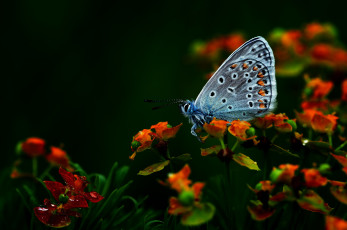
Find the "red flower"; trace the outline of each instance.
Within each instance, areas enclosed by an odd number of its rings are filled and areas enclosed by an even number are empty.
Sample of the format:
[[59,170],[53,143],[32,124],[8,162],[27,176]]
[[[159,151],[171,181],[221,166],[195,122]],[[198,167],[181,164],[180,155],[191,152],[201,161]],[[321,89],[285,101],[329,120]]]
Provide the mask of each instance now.
[[342,84],[342,94],[341,98],[343,101],[347,101],[347,79],[345,79]]
[[271,181],[276,183],[279,182],[290,184],[293,177],[294,177],[295,173],[295,172],[299,167],[299,165],[286,164],[282,164],[277,168],[274,167],[270,175]]
[[305,34],[305,36],[309,39],[311,39],[324,32],[325,30],[325,29],[321,24],[317,23],[314,22],[314,23],[307,24],[304,30]]
[[327,60],[331,59],[331,58],[333,54],[333,47],[327,44],[317,44],[312,48],[311,52],[311,56],[315,59],[320,60]]
[[44,224],[51,227],[60,228],[70,225],[71,221],[70,216],[79,217],[81,217],[81,214],[75,211],[70,210],[70,209],[75,208],[81,208],[85,207],[83,205],[79,206],[79,205],[72,206],[69,203],[56,205],[52,203],[51,203],[49,199],[45,199],[44,201],[44,205],[39,207],[35,207],[34,210],[35,215],[38,219],[40,221]]
[[304,173],[305,183],[307,187],[317,187],[324,186],[326,185],[328,181],[326,177],[321,176],[319,170],[315,169],[303,169],[300,171]]
[[229,132],[239,140],[242,141],[250,140],[256,138],[255,134],[255,130],[252,128],[250,123],[246,121],[245,121],[236,120],[232,121],[230,126],[228,129]]
[[222,138],[225,134],[227,127],[228,122],[224,120],[217,120],[214,118],[209,124],[205,123],[203,127],[206,132],[211,136],[218,138]]
[[43,155],[45,152],[45,140],[41,139],[42,138],[30,137],[32,138],[28,138],[25,142],[22,142],[21,147],[22,151],[31,157],[35,157],[41,155]]
[[316,132],[331,134],[336,128],[337,124],[336,120],[339,118],[331,114],[325,115],[324,115],[320,112],[316,112],[316,113],[313,117],[311,123],[313,130],[318,131]]
[[347,221],[344,220],[337,217],[330,216],[326,215],[328,216],[325,216],[325,223],[326,221],[325,228],[327,230],[347,230]]
[[66,152],[63,150],[57,147],[52,146],[50,147],[51,151],[47,156],[46,154],[46,160],[52,164],[57,166],[66,168],[70,170],[71,171],[73,171],[73,169],[70,165],[69,163],[70,161],[68,156]]
[[301,32],[297,30],[291,30],[286,32],[282,35],[281,40],[282,44],[286,47],[288,47],[296,45],[299,41],[299,40],[302,36]]
[[242,45],[245,41],[244,37],[240,34],[232,34],[230,35],[225,37],[224,39],[224,43],[223,45],[225,49],[229,52],[233,52],[234,51]]
[[330,190],[333,196],[342,203],[345,204],[347,204],[347,195],[346,182],[335,181],[329,180],[329,181],[331,185]]
[[85,176],[81,176],[75,175],[69,172],[62,168],[59,168],[59,173],[64,179],[66,185],[63,185],[62,183],[54,181],[44,181],[45,184],[48,190],[50,190],[54,198],[59,202],[59,197],[63,194],[70,198],[66,204],[72,204],[76,202],[83,203],[85,207],[88,207],[88,202],[87,204],[86,200],[92,201],[90,202],[96,203],[100,201],[104,198],[96,192],[83,192],[88,183]]

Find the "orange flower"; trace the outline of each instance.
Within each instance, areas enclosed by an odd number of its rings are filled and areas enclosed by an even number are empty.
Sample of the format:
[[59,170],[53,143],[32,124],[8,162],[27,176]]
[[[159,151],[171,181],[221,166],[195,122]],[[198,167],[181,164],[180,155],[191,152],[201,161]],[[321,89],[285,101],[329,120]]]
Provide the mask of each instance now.
[[203,127],[206,132],[211,136],[218,138],[222,138],[225,134],[227,127],[228,122],[224,120],[217,120],[214,118],[209,124],[205,123]]
[[282,113],[275,115],[274,114],[272,118],[274,123],[275,129],[279,131],[280,132],[292,132],[294,128],[295,129],[296,129],[296,125],[295,120],[289,120],[289,119],[284,113],[280,114]]
[[282,44],[287,47],[293,46],[298,43],[302,35],[300,31],[298,30],[291,30],[286,32],[282,35],[281,40]]
[[206,183],[198,182],[195,183],[191,186],[192,181],[188,179],[191,171],[189,165],[186,164],[180,171],[174,174],[169,174],[168,182],[171,188],[177,191],[179,194],[178,198],[174,197],[170,197],[170,206],[168,210],[169,214],[177,215],[182,214],[184,218],[192,213],[195,206],[200,204],[201,192]]
[[46,154],[46,160],[52,164],[53,165],[60,167],[66,168],[70,171],[74,171],[74,170],[69,164],[69,158],[66,152],[63,150],[57,147],[52,146],[50,147],[51,151],[47,156]]
[[319,78],[313,78],[315,79],[311,79],[306,86],[306,88],[313,90],[313,95],[311,96],[315,99],[320,99],[326,96],[331,90],[333,86],[333,83],[330,81],[323,81]]
[[345,50],[341,49],[335,49],[335,50],[332,60],[335,64],[340,65],[346,67],[347,63],[347,52]]
[[321,24],[317,23],[314,22],[314,23],[307,24],[304,30],[305,34],[305,36],[309,39],[311,39],[324,32],[325,30],[325,29]]
[[260,129],[265,129],[269,128],[273,126],[273,118],[274,114],[270,113],[271,114],[268,114],[263,117],[257,117],[254,121],[253,125]]
[[166,122],[159,122],[158,124],[154,125],[151,126],[151,130],[155,133],[156,133],[158,138],[166,141],[167,140],[171,138],[175,137],[176,134],[179,130],[182,125],[182,122],[181,124],[174,127],[173,127]]
[[343,101],[347,101],[347,79],[343,81],[342,86],[342,94],[341,98]]
[[295,173],[295,172],[299,167],[299,165],[286,164],[282,164],[277,168],[274,167],[270,175],[271,181],[274,182],[280,182],[288,184],[290,184],[293,177],[294,177]]
[[329,180],[332,186],[331,185],[330,190],[333,196],[342,203],[345,204],[347,204],[347,195],[346,182],[334,181]]
[[321,99],[319,100],[307,101],[303,101],[301,104],[301,108],[304,110],[318,110],[325,111],[332,106],[336,106],[335,105],[330,103],[333,103],[325,99]]
[[264,180],[266,181],[261,181],[257,184],[255,188],[255,192],[257,192],[261,190],[263,191],[267,191],[271,192],[275,187],[274,183],[273,185],[272,182],[269,180]]
[[304,173],[305,182],[307,187],[317,187],[324,186],[326,185],[328,181],[326,177],[321,176],[319,170],[315,169],[303,169],[300,171]]
[[337,121],[338,117],[335,116],[330,114],[326,115],[324,115],[320,112],[316,112],[316,113],[313,117],[311,123],[313,130],[317,131],[317,132],[330,134],[334,131],[337,125],[336,119]]
[[296,117],[299,123],[300,123],[305,127],[311,127],[311,122],[313,117],[317,112],[316,110],[308,109],[304,110],[301,114],[296,111],[295,110]]
[[256,137],[254,134],[255,132],[253,128],[251,128],[251,124],[250,123],[246,121],[235,120],[233,121],[232,121],[230,126],[228,129],[229,132],[239,140],[242,141],[250,140],[256,138]]
[[131,148],[134,153],[129,157],[132,161],[135,157],[137,152],[141,152],[147,149],[150,149],[154,138],[152,131],[148,129],[144,129],[144,130],[138,132],[133,138],[133,140],[131,144]]
[[328,216],[325,216],[325,223],[326,221],[325,228],[327,230],[347,230],[347,221],[344,220],[337,217],[330,216],[326,215]]
[[43,139],[34,137],[30,137],[32,138],[28,138],[25,142],[22,142],[21,147],[22,151],[31,157],[35,157],[41,155],[43,155],[45,152],[45,142]]

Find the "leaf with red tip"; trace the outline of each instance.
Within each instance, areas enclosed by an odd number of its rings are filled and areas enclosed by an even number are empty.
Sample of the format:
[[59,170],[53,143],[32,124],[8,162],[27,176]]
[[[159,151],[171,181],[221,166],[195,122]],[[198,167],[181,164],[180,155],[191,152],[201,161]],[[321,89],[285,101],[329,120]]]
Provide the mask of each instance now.
[[203,203],[193,207],[193,209],[188,213],[183,215],[181,219],[181,223],[186,226],[197,226],[205,223],[212,219],[214,215],[215,211],[215,207],[210,203]]
[[263,205],[259,204],[261,205],[252,206],[248,206],[247,208],[251,215],[253,219],[258,221],[262,221],[270,217],[274,214],[275,210],[275,209],[270,208],[266,209],[263,208]]
[[67,203],[63,205],[64,210],[65,209],[80,208],[87,208],[88,206],[88,204],[84,196],[80,195],[77,195],[69,197],[69,199]]
[[201,155],[204,156],[210,155],[213,154],[218,154],[218,152],[223,148],[219,145],[214,145],[216,146],[209,147],[211,148],[201,149]]
[[324,203],[324,200],[316,193],[312,190],[307,190],[306,193],[301,196],[297,201],[300,207],[309,211],[322,213],[323,214],[327,214],[333,209],[326,203]]

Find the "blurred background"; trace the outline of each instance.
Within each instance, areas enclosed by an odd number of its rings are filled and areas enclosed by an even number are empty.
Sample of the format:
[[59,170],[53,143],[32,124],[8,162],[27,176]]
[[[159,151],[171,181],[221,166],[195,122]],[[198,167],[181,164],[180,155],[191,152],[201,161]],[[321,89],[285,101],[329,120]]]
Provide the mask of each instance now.
[[[130,178],[135,180],[138,189],[157,185],[156,177],[165,177],[155,174],[148,177],[136,176],[138,171],[155,162],[156,157],[149,151],[138,154],[134,161],[128,160],[131,153],[130,144],[134,135],[141,130],[162,121],[167,121],[173,126],[183,123],[181,130],[171,144],[173,155],[191,153],[194,159],[190,164],[193,169],[193,175],[199,180],[205,180],[206,176],[216,171],[218,166],[213,160],[202,159],[200,152],[201,145],[190,133],[191,124],[181,114],[177,106],[171,106],[155,111],[151,110],[152,104],[144,103],[143,99],[195,99],[206,82],[205,75],[189,58],[189,51],[192,43],[197,40],[207,40],[217,36],[234,32],[242,32],[247,39],[259,35],[264,37],[275,28],[291,29],[299,28],[310,22],[327,22],[336,26],[341,41],[347,45],[347,32],[344,27],[347,20],[345,7],[333,2],[319,1],[158,1],[114,1],[66,0],[52,1],[36,0],[26,1],[3,1],[0,8],[1,14],[1,87],[0,95],[1,103],[1,141],[0,150],[3,157],[0,163],[0,167],[10,167],[15,158],[14,149],[17,142],[32,136],[40,137],[46,140],[48,145],[61,146],[67,151],[72,161],[77,162],[88,172],[107,173],[116,160],[121,164],[131,166]],[[278,78],[278,112],[285,112],[293,118],[293,110],[298,108],[289,107],[286,103],[297,102],[302,88],[301,81],[291,78]]]

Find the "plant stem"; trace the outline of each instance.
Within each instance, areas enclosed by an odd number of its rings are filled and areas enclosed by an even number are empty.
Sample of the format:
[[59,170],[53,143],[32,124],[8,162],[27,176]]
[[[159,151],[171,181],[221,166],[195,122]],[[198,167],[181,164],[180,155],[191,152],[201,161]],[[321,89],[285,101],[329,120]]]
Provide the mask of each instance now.
[[335,151],[337,151],[343,148],[347,143],[347,141],[346,141],[344,142],[340,145],[340,146],[335,149]]
[[308,132],[308,139],[311,140],[312,140],[312,129],[309,129]]
[[32,160],[32,164],[33,176],[36,177],[37,175],[38,166],[37,168],[38,161],[37,163],[37,157],[33,157]]
[[333,146],[332,143],[332,135],[330,134],[328,134],[329,141],[329,145],[332,147]]
[[266,132],[264,128],[262,131],[263,136],[266,137]]
[[171,158],[170,153],[168,147],[167,149],[167,153],[166,151],[167,156],[170,161],[169,165],[171,173],[172,172],[174,172],[173,167],[171,162]]
[[226,148],[224,141],[222,138],[219,138],[219,140],[221,144],[223,150],[227,149]]
[[231,150],[233,152],[235,150],[239,143],[239,140],[237,139]]
[[42,181],[49,172],[50,172],[53,167],[51,163],[46,169],[39,177]]
[[277,138],[279,135],[277,132],[271,140],[271,143],[275,143],[274,142]]

